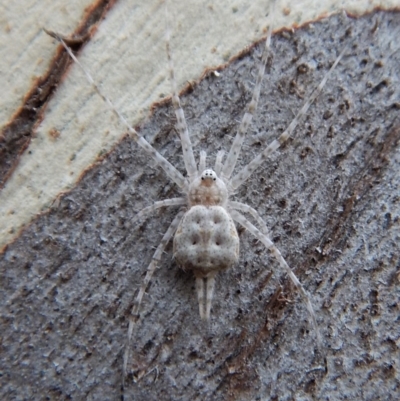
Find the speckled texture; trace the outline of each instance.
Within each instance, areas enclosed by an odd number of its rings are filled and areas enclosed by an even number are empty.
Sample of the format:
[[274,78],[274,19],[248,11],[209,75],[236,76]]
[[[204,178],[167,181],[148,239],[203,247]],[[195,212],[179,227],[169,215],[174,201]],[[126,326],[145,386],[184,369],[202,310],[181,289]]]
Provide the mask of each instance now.
[[[101,155],[110,151],[122,138],[124,130],[117,128],[103,108],[102,101],[87,84],[86,78],[77,66],[70,67],[56,41],[43,31],[43,27],[67,35],[78,35],[75,51],[81,46],[78,58],[92,73],[98,83],[132,125],[142,125],[154,105],[171,92],[168,76],[164,37],[166,28],[164,1],[158,0],[93,0],[91,7],[74,8],[74,3],[67,0],[23,0],[18,2],[7,2],[4,13],[0,2],[0,24],[6,32],[0,38],[0,83],[3,93],[0,103],[0,115],[5,112],[4,130],[0,134],[0,249],[15,239],[21,229],[31,222],[33,217],[48,207],[60,193],[70,191],[77,183],[82,175]],[[228,62],[241,51],[261,39],[266,32],[269,0],[220,0],[214,3],[207,0],[169,0],[171,39],[178,88],[186,88],[199,80],[205,72]],[[388,9],[400,6],[400,0],[305,0],[299,1],[277,0],[273,14],[274,28],[291,27],[345,10],[358,16],[379,6]],[[94,36],[86,37],[85,30],[101,15],[100,22],[91,27]],[[33,76],[44,67],[48,74]],[[75,10],[72,14],[68,15],[71,7]],[[82,14],[80,21],[75,20]]]
[[186,271],[192,270],[196,277],[206,277],[215,273],[232,267],[237,264],[239,256],[239,238],[232,219],[224,208],[220,206],[211,206],[195,205],[184,216],[174,238],[174,256],[178,264]]
[[[134,338],[125,396],[126,400],[396,400],[399,392],[399,241],[400,183],[399,61],[400,14],[378,13],[356,20],[335,17],[302,30],[273,37],[274,61],[266,76],[259,107],[238,169],[286,127],[295,113],[346,44],[354,40],[331,80],[296,132],[296,136],[240,189],[235,198],[256,208],[271,228],[271,236],[312,297],[328,358],[328,372],[323,372],[321,359],[314,353],[315,339],[304,304],[262,246],[240,229],[241,247],[239,266],[217,276],[211,323],[206,328],[199,319],[193,275],[182,272],[171,259],[171,245],[144,298],[140,322]],[[128,224],[135,212],[157,200],[178,196],[175,186],[128,140],[124,140],[110,155],[83,176],[81,183],[39,218],[6,250],[1,259],[1,327],[0,398],[10,400],[72,399],[115,400],[120,398],[122,362],[129,310],[154,250],[176,211],[162,211],[136,229]],[[247,103],[255,74],[255,58],[262,51],[260,46],[217,76],[211,75],[182,100],[197,153],[201,148],[214,157],[220,148],[227,149]],[[159,108],[140,132],[183,172],[183,164],[170,107]]]

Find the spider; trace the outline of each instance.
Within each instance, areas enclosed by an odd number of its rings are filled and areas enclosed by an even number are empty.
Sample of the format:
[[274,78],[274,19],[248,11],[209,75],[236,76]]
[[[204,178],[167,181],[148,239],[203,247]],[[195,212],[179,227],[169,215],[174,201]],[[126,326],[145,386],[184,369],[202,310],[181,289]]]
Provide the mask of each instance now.
[[[243,227],[265,246],[289,277],[299,292],[308,310],[316,334],[318,348],[322,349],[322,343],[310,297],[283,257],[280,251],[269,238],[267,226],[257,211],[249,205],[229,199],[235,192],[268,158],[275,151],[290,138],[299,122],[322,90],[328,78],[343,56],[346,48],[344,48],[320,83],[315,89],[284,132],[272,142],[237,174],[233,174],[244,140],[258,105],[262,82],[269,55],[272,30],[269,26],[251,100],[247,107],[230,149],[225,159],[225,151],[218,151],[213,169],[208,167],[206,151],[201,151],[198,164],[196,162],[187,125],[177,89],[170,47],[170,32],[167,26],[166,41],[166,50],[168,59],[169,75],[172,87],[172,103],[177,121],[176,128],[179,134],[187,176],[183,175],[135,130],[116,108],[108,97],[103,94],[89,72],[80,62],[67,45],[63,37],[53,32],[45,31],[60,42],[74,61],[82,69],[93,88],[125,126],[133,139],[164,171],[177,186],[184,196],[159,201],[141,210],[133,219],[132,224],[147,217],[159,208],[177,206],[181,208],[164,234],[150,262],[143,282],[136,297],[129,322],[127,344],[124,357],[124,375],[125,377],[133,329],[139,317],[139,310],[143,297],[168,243],[173,238],[173,255],[179,266],[185,270],[192,270],[195,277],[200,319],[209,320],[216,276],[218,272],[228,269],[239,262],[239,238],[235,223]],[[256,224],[251,223],[242,213],[250,215]],[[270,16],[273,9],[270,5]],[[168,16],[166,8],[166,21]]]

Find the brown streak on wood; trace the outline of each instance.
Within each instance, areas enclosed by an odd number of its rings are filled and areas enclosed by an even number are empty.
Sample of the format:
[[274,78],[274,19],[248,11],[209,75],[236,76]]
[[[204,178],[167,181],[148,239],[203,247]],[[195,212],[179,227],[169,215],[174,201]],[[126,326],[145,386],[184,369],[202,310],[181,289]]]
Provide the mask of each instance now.
[[[40,122],[42,118],[43,112],[61,80],[71,63],[68,55],[60,46],[57,51],[53,59],[49,64],[48,72],[43,76],[36,79],[31,90],[26,95],[21,106],[14,114],[10,120],[5,126],[0,134],[0,188],[1,190],[18,164],[20,158],[29,145],[30,141],[34,134],[35,128]],[[90,39],[94,32],[97,24],[114,4],[116,0],[99,0],[85,10],[85,14],[80,25],[72,35],[72,38],[79,38],[74,43],[73,50],[78,51],[83,48]]]

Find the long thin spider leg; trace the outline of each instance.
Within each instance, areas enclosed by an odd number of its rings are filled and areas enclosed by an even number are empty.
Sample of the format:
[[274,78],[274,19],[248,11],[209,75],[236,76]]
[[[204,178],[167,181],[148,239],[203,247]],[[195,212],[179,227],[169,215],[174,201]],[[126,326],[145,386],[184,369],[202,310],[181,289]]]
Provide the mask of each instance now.
[[177,120],[176,128],[180,136],[185,166],[190,180],[191,182],[197,175],[197,169],[186,121],[183,110],[181,106],[176,84],[173,63],[170,48],[170,33],[167,1],[165,0],[165,12],[167,25],[166,38],[166,48],[168,60],[170,78],[172,89],[172,102]]
[[112,112],[116,115],[121,122],[128,130],[131,136],[149,155],[157,164],[159,164],[171,180],[176,183],[181,190],[186,192],[188,187],[187,181],[179,171],[169,162],[144,138],[140,136],[137,132],[127,121],[115,106],[109,98],[104,95],[98,86],[94,81],[90,73],[75,56],[60,35],[51,31],[45,30],[45,32],[60,42],[73,60],[83,71],[88,81],[92,87],[108,106]]
[[206,301],[205,306],[206,306],[205,311],[205,316],[204,318],[207,322],[210,318],[211,305],[214,291],[215,281],[215,277],[214,275],[210,275],[204,280],[206,280],[205,301]]
[[133,307],[132,308],[129,324],[127,340],[127,344],[124,357],[123,374],[125,378],[127,365],[129,357],[130,347],[134,326],[138,319],[138,315],[143,296],[150,281],[157,267],[161,260],[162,255],[168,243],[173,236],[178,226],[185,211],[183,210],[177,214],[164,235],[153,256],[150,264],[147,269],[146,275],[140,288]]
[[[187,204],[186,198],[181,197],[179,198],[172,198],[161,201],[154,202],[153,204],[140,210],[129,222],[125,230],[133,229],[134,225],[139,221],[143,219],[146,219],[156,210],[163,207],[178,206],[183,206]],[[120,251],[126,243],[129,243],[129,236],[125,236],[116,243],[115,247]],[[109,235],[112,236],[112,234]]]
[[270,143],[264,151],[257,156],[236,175],[232,178],[230,183],[233,190],[236,190],[240,185],[244,183],[255,170],[262,165],[267,158],[283,144],[285,143],[292,134],[301,119],[306,113],[310,106],[321,92],[329,77],[340,61],[344,54],[347,48],[347,45],[342,51],[333,64],[320,83],[317,88],[315,88],[308,99],[292,121],[284,132],[276,139]]
[[240,211],[252,215],[259,225],[263,234],[268,235],[269,231],[269,230],[266,224],[262,218],[256,210],[250,206],[241,202],[235,201],[229,201],[228,204],[228,209],[230,210],[232,209]]
[[144,208],[138,212],[130,222],[131,227],[132,226],[144,218],[148,219],[148,216],[156,210],[163,207],[176,206],[183,206],[187,204],[187,202],[186,198],[180,197],[176,198],[172,198],[154,202],[153,204]]
[[205,316],[204,305],[204,281],[203,277],[196,277],[196,285],[197,297],[199,306],[199,310],[200,318],[203,320]]
[[207,322],[210,318],[210,313],[215,284],[215,275],[210,275],[206,277],[201,276],[196,278],[196,286],[197,296],[199,307],[199,312],[201,320],[206,320]]
[[[269,53],[271,38],[272,29],[269,25],[261,62],[258,72],[256,81],[253,92],[252,98],[248,106],[231,147],[228,155],[222,170],[221,176],[226,182],[230,179],[240,153],[243,142],[248,129],[258,105],[260,95],[262,80],[264,75]],[[274,2],[272,0],[270,4],[269,17],[270,21],[272,21],[272,10]]]
[[248,221],[245,217],[235,210],[231,210],[231,215],[233,219],[245,228],[259,240],[261,241],[277,260],[282,268],[288,275],[300,294],[307,308],[311,318],[311,321],[316,333],[318,349],[322,352],[322,342],[316,319],[315,313],[311,303],[310,297],[296,276],[290,268],[281,254],[279,250],[268,237],[268,236],[264,234],[256,227]]
[[217,175],[219,176],[221,174],[222,166],[223,168],[222,161],[225,153],[223,150],[219,150],[221,151],[218,151],[216,158],[214,170]]
[[200,153],[199,170],[199,174],[203,174],[202,173],[206,168],[206,161],[207,155],[205,151],[201,151]]

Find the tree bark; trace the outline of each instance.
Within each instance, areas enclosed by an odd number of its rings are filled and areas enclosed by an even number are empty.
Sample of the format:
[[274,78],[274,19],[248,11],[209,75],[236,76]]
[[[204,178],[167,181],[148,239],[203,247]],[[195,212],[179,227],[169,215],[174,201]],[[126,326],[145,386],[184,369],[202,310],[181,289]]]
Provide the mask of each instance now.
[[[273,61],[267,67],[259,107],[247,137],[236,173],[284,130],[342,50],[349,43],[347,51],[318,98],[296,130],[292,139],[243,185],[233,197],[256,208],[271,230],[271,237],[312,298],[327,360],[327,371],[316,347],[316,339],[306,308],[278,264],[250,234],[239,229],[241,246],[239,266],[218,275],[210,323],[204,324],[199,318],[193,277],[178,268],[172,258],[170,245],[145,295],[134,335],[123,396],[128,400],[295,400],[329,399],[396,400],[399,393],[399,298],[400,130],[399,117],[400,13],[376,12],[357,19],[334,16],[298,30],[272,36]],[[53,204],[52,209],[37,217],[3,253],[1,259],[1,399],[117,399],[121,397],[122,363],[131,306],[155,249],[177,210],[171,209],[161,211],[139,226],[129,224],[136,212],[158,200],[179,196],[177,189],[128,137],[83,176],[78,185]],[[218,76],[210,74],[181,98],[197,154],[206,149],[212,166],[218,149],[228,150],[252,93],[262,42],[228,66]],[[184,171],[171,105],[159,106],[140,131],[173,165]]]

